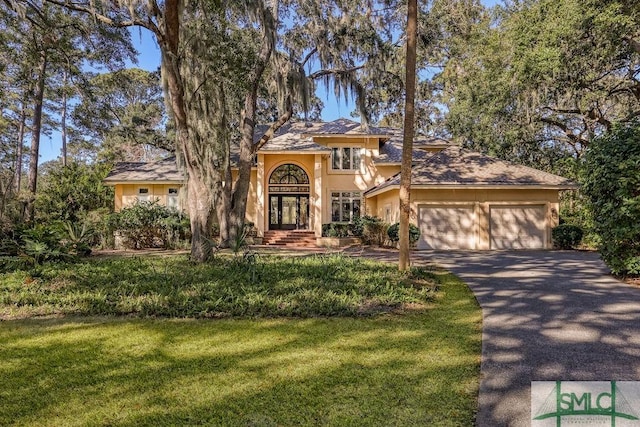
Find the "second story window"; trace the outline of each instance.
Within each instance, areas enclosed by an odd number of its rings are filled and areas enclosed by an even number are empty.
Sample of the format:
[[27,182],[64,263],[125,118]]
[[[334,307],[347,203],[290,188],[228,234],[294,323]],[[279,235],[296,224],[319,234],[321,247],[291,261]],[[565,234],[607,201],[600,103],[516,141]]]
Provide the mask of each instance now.
[[332,147],[332,170],[360,170],[364,153],[364,149],[359,147]]

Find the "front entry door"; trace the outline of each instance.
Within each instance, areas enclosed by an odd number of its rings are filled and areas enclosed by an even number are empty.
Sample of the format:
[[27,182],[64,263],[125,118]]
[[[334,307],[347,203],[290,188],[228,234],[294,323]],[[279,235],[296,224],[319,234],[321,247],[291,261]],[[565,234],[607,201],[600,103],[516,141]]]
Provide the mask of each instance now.
[[308,229],[309,199],[308,195],[288,195],[270,195],[270,220],[269,229],[275,230],[279,229],[283,230]]

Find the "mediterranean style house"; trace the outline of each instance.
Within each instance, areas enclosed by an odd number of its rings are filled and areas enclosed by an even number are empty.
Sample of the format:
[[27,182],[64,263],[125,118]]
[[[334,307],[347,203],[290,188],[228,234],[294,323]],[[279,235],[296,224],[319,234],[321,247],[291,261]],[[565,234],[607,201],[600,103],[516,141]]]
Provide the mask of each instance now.
[[[257,152],[256,164],[252,172],[246,219],[254,223],[260,236],[276,230],[301,230],[320,238],[323,224],[335,222],[349,222],[362,215],[376,216],[391,224],[399,221],[399,190],[402,143],[402,129],[366,128],[346,118],[326,123],[290,123],[281,128],[273,138]],[[559,191],[576,188],[572,181],[525,166],[513,164],[455,146],[444,140],[429,138],[417,138],[414,142],[411,199],[411,220],[422,231],[417,249],[537,249],[552,248],[551,229],[558,224]],[[161,204],[181,208],[179,195],[184,179],[173,158],[151,163],[119,163],[104,181],[115,188],[115,210],[138,201],[159,200]]]

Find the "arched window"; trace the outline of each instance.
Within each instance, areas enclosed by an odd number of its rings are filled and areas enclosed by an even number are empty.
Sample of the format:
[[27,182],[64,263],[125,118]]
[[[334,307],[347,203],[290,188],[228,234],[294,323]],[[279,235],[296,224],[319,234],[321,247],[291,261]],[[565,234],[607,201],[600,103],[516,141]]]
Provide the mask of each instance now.
[[310,189],[309,182],[309,178],[305,171],[299,166],[292,164],[285,164],[276,168],[272,173],[269,179],[269,193],[309,193]]

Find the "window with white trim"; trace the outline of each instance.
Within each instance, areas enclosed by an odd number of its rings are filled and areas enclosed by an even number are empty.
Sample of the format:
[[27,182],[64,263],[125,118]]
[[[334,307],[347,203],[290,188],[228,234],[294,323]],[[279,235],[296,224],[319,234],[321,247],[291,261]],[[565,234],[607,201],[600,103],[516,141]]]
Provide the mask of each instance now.
[[392,218],[391,214],[392,210],[391,204],[385,204],[384,209],[385,213],[384,214],[384,220],[386,223],[390,223],[392,222]]
[[168,188],[167,201],[167,207],[177,209],[179,208],[178,201],[178,188]]
[[332,160],[331,162],[333,170],[360,170],[362,163],[362,159],[364,156],[364,148],[358,147],[332,147]]
[[331,214],[332,222],[351,222],[361,216],[362,193],[358,191],[339,192],[331,192]]
[[144,202],[148,202],[150,199],[149,188],[138,188],[137,200],[139,203]]

